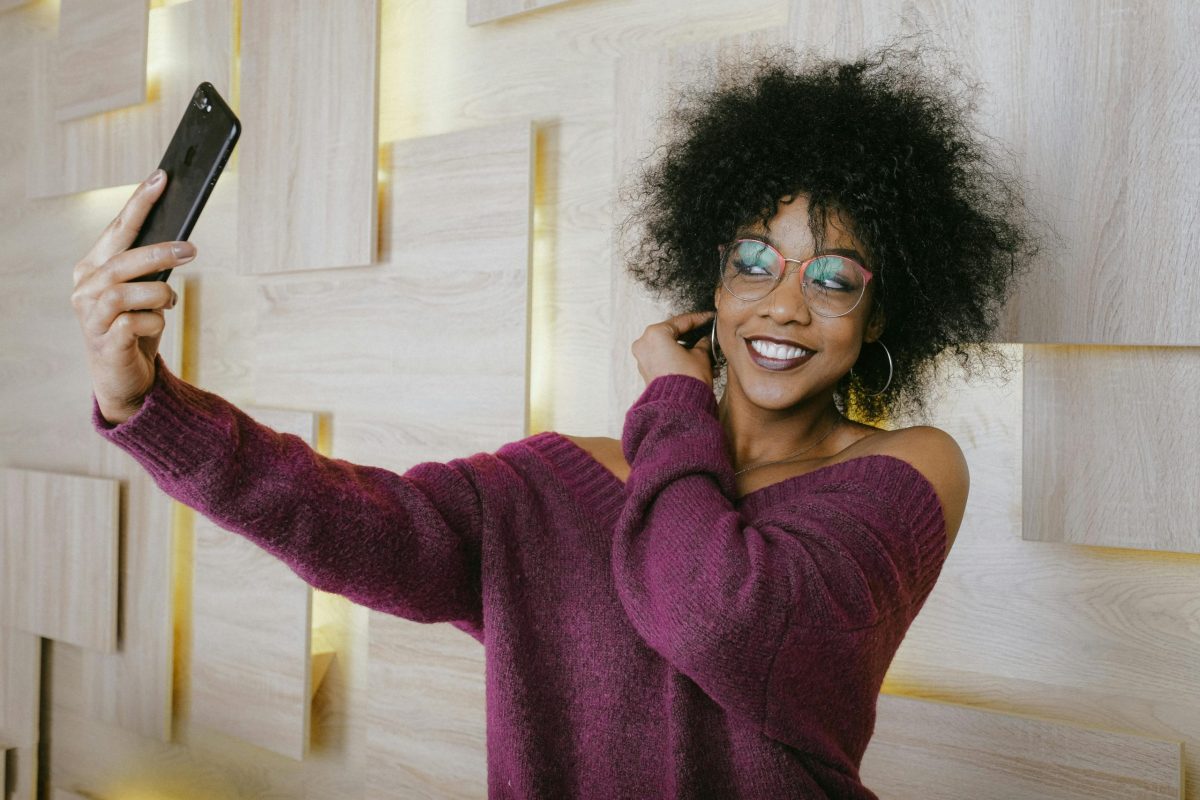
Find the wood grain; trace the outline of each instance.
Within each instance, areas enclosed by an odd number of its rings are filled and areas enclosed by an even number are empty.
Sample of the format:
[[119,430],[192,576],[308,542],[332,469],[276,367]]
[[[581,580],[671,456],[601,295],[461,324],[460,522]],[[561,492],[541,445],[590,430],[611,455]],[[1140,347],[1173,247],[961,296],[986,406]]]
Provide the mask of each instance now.
[[[299,761],[307,755],[310,737],[312,589],[285,564],[248,541],[197,514],[194,526],[191,685],[192,721]],[[317,418],[312,412],[246,407],[246,413],[279,432],[297,436],[311,447],[316,447]]]
[[34,634],[102,652],[113,652],[117,646],[117,599],[119,484],[114,480],[8,468],[2,471],[3,484],[0,523],[0,620],[3,624]]
[[56,119],[61,122],[139,104],[147,99],[147,47],[149,0],[62,0],[52,88]]
[[422,625],[372,610],[370,614],[369,677],[371,702],[368,712],[368,767],[366,796],[383,800],[421,797],[470,800],[487,795],[485,690],[482,647],[476,642],[448,624]]
[[1200,51],[1194,31],[1200,29],[1200,6],[1188,0],[1104,0],[1092,3],[1042,3],[1026,0],[973,4],[960,0],[856,0],[832,5],[818,0],[791,0],[792,41],[844,58],[901,35],[924,31],[986,86],[978,122],[1016,154],[1015,164],[1029,184],[1033,213],[1052,230],[1030,276],[1008,306],[997,341],[1147,345],[1200,345],[1200,318],[1193,312],[1200,294],[1179,267],[1200,257],[1200,243],[1190,234],[1200,222]]
[[157,76],[157,93],[148,102],[100,115],[60,123],[56,120],[52,81],[55,45],[47,42],[34,49],[35,68],[30,71],[31,80],[26,189],[27,197],[39,198],[140,182],[156,167],[198,83],[207,80],[227,99],[231,98],[233,18],[229,0],[193,0],[187,3],[156,8],[149,11],[148,72]]
[[1024,476],[1022,536],[1029,540],[1200,554],[1200,464],[1193,455],[1200,451],[1200,429],[1188,421],[1200,383],[1200,350],[1193,348],[1086,347],[1080,346],[1027,346],[1024,361]]
[[35,746],[39,740],[42,654],[42,640],[39,636],[12,628],[0,626],[0,741],[8,746]]
[[0,0],[0,12],[2,12],[14,9],[29,2],[29,0]]
[[562,4],[568,0],[467,0],[467,24],[472,25],[477,25],[502,19],[527,12]]
[[979,800],[1012,800],[1017,797],[1044,800],[1183,800],[1183,744],[1179,742],[1068,724],[1056,720],[996,712],[962,705],[884,694],[879,699],[875,733],[864,756],[861,771],[864,783],[884,796],[898,800],[957,800],[968,797]]
[[258,274],[372,264],[376,254],[377,70],[379,3],[373,0],[343,4],[317,3],[297,4],[288,0],[263,0],[242,6],[241,119],[249,135],[243,138],[239,206],[240,263],[244,272]]

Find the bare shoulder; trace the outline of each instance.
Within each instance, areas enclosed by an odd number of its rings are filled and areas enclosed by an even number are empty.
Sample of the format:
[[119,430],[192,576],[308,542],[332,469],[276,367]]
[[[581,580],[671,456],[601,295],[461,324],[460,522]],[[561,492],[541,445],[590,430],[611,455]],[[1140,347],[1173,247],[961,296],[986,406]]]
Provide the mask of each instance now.
[[604,466],[618,478],[623,484],[628,478],[630,468],[624,457],[622,446],[619,440],[606,437],[563,436],[590,454],[592,458]]
[[920,425],[888,432],[885,436],[871,436],[873,452],[900,458],[915,467],[932,485],[943,507],[948,539],[947,550],[953,544],[964,514],[969,488],[969,469],[961,448],[952,436],[939,428]]

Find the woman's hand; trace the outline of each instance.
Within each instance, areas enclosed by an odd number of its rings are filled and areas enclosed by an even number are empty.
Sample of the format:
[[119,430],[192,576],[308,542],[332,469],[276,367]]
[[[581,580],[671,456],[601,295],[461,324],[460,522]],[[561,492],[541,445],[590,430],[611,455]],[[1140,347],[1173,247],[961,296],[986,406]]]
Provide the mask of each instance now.
[[647,327],[642,335],[632,344],[632,351],[638,363],[639,371],[647,384],[657,377],[672,374],[681,374],[695,377],[711,385],[713,381],[710,336],[704,336],[692,349],[687,349],[677,341],[683,334],[702,325],[711,325],[714,312],[704,311],[684,314]]
[[155,380],[154,359],[165,324],[164,310],[173,307],[178,295],[163,281],[131,282],[131,278],[179,266],[195,258],[195,247],[188,242],[168,242],[126,250],[136,237],[148,213],[166,185],[166,175],[159,169],[137,188],[125,206],[74,270],[74,290],[70,298],[85,339],[94,392],[103,417],[114,425],[135,414]]

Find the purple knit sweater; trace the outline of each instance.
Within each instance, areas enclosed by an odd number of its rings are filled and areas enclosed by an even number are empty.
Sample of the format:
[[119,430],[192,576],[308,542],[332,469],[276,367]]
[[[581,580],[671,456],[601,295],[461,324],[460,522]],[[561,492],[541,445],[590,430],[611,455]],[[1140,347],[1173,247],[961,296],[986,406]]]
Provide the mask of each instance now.
[[905,461],[884,455],[855,457],[738,497],[712,390],[696,378],[674,375],[655,379],[627,414],[622,443],[631,471],[626,485],[576,444],[556,433],[538,434],[485,455],[415,466],[404,474],[320,456],[300,439],[258,424],[229,402],[177,379],[159,359],[155,384],[138,413],[117,427],[106,423],[93,399],[93,424],[100,434],[129,452],[168,494],[282,559],[309,584],[381,611],[421,622],[448,621],[485,645],[489,798],[876,798],[858,778],[861,759],[873,730],[878,693],[888,665],[939,574],[945,555],[944,520],[938,498],[925,477]]

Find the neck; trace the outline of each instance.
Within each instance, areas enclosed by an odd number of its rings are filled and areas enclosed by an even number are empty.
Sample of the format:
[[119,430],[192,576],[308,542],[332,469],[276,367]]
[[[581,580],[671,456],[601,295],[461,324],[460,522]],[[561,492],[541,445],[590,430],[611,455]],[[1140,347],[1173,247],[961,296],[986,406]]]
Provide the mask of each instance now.
[[[745,401],[736,402],[727,389],[720,402],[719,414],[735,469],[742,469],[752,465],[784,458],[815,443],[843,420],[831,396],[809,398],[794,406],[780,410],[762,408]],[[836,437],[831,435],[828,439],[804,454],[798,460],[819,457]]]

